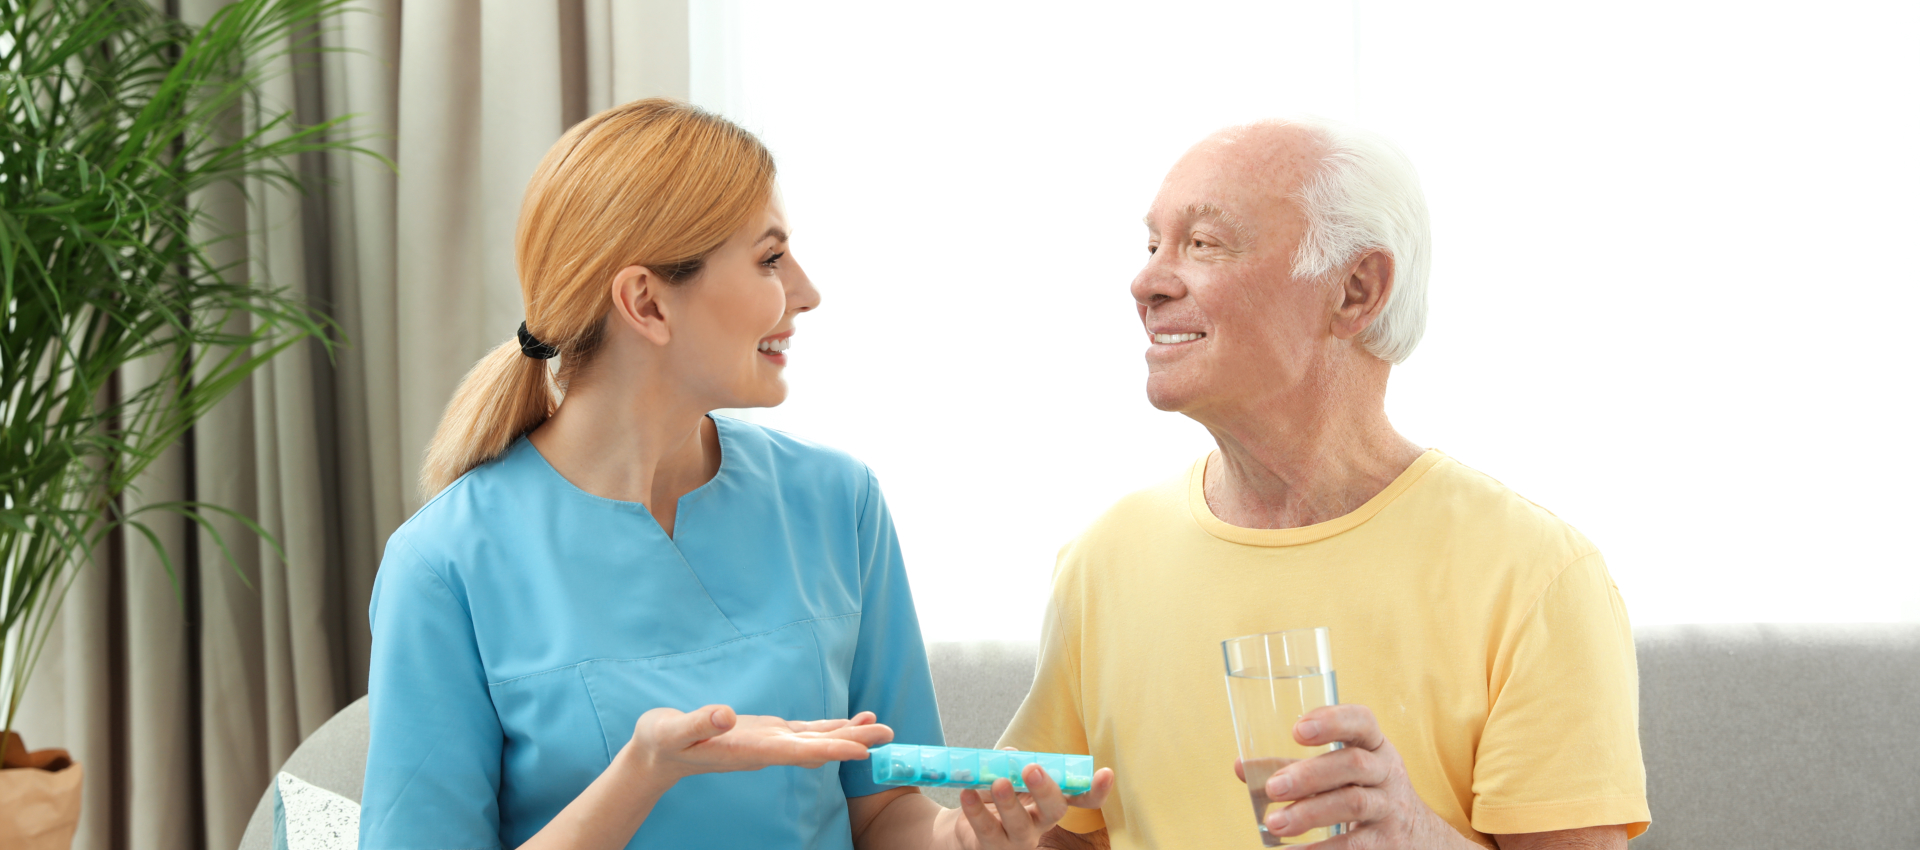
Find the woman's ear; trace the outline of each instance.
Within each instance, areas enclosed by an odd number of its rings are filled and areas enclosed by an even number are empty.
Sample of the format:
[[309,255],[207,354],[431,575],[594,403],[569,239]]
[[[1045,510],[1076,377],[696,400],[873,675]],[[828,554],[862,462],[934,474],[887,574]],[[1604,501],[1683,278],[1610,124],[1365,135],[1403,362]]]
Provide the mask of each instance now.
[[1341,281],[1340,302],[1334,314],[1331,331],[1336,338],[1346,340],[1355,337],[1372,324],[1386,305],[1393,288],[1395,270],[1393,258],[1384,252],[1376,250],[1367,252],[1352,267]]
[[631,328],[643,338],[657,345],[665,345],[671,340],[670,309],[662,297],[667,283],[643,266],[635,265],[621,269],[615,276],[611,284],[613,314],[617,320]]

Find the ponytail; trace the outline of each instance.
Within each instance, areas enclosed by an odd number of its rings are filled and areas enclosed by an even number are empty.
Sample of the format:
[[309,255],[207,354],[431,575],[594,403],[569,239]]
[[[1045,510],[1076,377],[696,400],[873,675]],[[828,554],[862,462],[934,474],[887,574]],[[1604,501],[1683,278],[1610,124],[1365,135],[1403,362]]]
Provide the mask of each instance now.
[[559,373],[550,372],[546,361],[528,355],[527,340],[509,340],[490,351],[464,377],[435,432],[419,477],[423,494],[430,498],[472,469],[503,454],[517,438],[544,423],[557,409],[569,381],[589,362],[600,344],[610,303],[609,284],[620,269],[641,264],[675,285],[693,278],[706,258],[772,198],[775,170],[772,156],[756,137],[731,122],[685,103],[655,97],[614,107],[575,125],[549,150],[530,181],[518,221],[515,256],[527,318],[521,329],[544,343],[540,357],[560,356]]
[[503,453],[515,439],[541,425],[558,406],[558,389],[545,361],[525,356],[517,339],[500,344],[477,362],[462,380],[437,427],[420,475],[421,490],[429,498],[475,467]]

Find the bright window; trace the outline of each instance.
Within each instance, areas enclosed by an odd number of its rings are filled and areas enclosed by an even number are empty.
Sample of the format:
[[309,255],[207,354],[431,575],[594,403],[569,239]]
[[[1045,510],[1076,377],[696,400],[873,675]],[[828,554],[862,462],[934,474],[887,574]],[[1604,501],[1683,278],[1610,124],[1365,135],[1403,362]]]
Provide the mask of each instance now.
[[1914,355],[1920,143],[1919,7],[1905,3],[1751,4],[1457,4],[1263,2],[1169,3],[695,3],[695,97],[761,132],[779,157],[799,257],[826,296],[794,341],[791,401],[755,418],[855,453],[878,471],[897,517],[929,639],[1034,637],[1056,549],[1120,495],[1180,472],[1212,442],[1191,420],[1151,410],[1142,396],[1144,338],[1126,288],[1145,257],[1141,217],[1166,167],[1205,132],[1248,117],[1311,113],[1358,122],[1393,137],[1419,166],[1435,220],[1430,330],[1411,362],[1396,370],[1388,405],[1399,430],[1499,479],[1578,526],[1603,549],[1636,622],[1920,620]]

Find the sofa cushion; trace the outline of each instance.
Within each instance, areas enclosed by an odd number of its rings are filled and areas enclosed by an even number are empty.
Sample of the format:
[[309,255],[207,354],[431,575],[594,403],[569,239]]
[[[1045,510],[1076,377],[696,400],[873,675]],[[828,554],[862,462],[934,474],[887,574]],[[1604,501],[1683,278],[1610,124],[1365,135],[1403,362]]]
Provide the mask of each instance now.
[[[1806,846],[1912,847],[1920,827],[1920,624],[1808,625],[1735,625],[1645,627],[1637,629],[1642,739],[1654,823],[1634,845],[1635,850],[1741,850]],[[990,748],[1032,684],[1035,655],[1033,643],[966,642],[930,644],[929,656],[949,745]],[[343,710],[301,745],[283,769],[354,801],[360,796],[367,739],[365,699]],[[265,850],[272,845],[272,791],[268,791],[240,849]],[[951,789],[930,789],[946,805],[956,805]]]
[[1913,847],[1920,837],[1920,625],[1738,625],[1645,627],[1637,630],[1642,740],[1653,819],[1649,832],[1633,843],[1636,850],[1713,850],[1717,848],[1854,847]]
[[277,775],[272,791],[274,804],[273,850],[357,850],[359,834],[359,804],[283,771]]
[[[343,709],[307,737],[279,770],[300,779],[302,783],[317,786],[357,805],[363,785],[369,726],[366,697],[362,697]],[[270,786],[257,805],[237,850],[274,850],[276,788]]]

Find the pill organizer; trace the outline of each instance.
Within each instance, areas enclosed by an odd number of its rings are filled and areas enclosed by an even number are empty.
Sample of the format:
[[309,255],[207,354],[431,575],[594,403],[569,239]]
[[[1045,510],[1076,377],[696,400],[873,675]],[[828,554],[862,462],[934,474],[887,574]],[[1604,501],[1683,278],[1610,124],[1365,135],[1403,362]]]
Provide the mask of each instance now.
[[878,784],[932,787],[987,789],[997,778],[1008,777],[1016,791],[1028,791],[1022,775],[1026,764],[1038,764],[1068,796],[1090,791],[1095,768],[1092,756],[892,744],[870,749],[873,781]]

